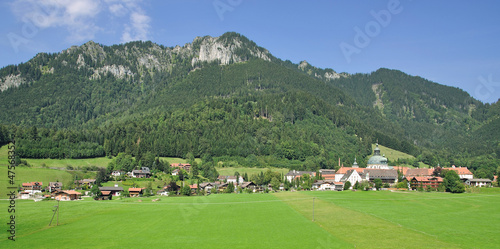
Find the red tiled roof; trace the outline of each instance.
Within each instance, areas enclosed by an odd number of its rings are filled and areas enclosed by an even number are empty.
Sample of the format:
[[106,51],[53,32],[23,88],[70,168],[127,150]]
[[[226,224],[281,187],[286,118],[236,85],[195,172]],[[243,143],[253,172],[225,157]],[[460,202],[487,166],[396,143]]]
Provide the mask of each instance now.
[[449,168],[442,168],[445,170],[452,170],[457,172],[457,174],[462,175],[471,175],[473,174],[469,171],[467,167],[451,167]]
[[442,182],[443,180],[443,178],[439,177],[424,177],[417,176],[413,177],[406,177],[407,180],[410,181],[414,178],[419,182],[427,182],[432,180],[430,179],[432,179],[438,182]]
[[30,187],[36,185],[38,183],[38,186],[42,186],[43,184],[42,182],[29,182],[27,183],[22,183],[22,186],[25,187]]
[[81,193],[73,190],[65,190],[61,192],[64,192],[71,195],[72,194],[81,195]]
[[194,185],[189,185],[191,189],[197,189],[198,187],[198,185],[196,184],[192,184]]
[[341,167],[337,172],[337,174],[346,174],[347,172],[347,171],[351,170],[355,170],[359,173],[363,173],[365,168],[359,168],[345,167]]
[[102,195],[110,195],[111,191],[101,191]]
[[143,190],[145,188],[129,188],[128,191],[131,192],[139,192]]

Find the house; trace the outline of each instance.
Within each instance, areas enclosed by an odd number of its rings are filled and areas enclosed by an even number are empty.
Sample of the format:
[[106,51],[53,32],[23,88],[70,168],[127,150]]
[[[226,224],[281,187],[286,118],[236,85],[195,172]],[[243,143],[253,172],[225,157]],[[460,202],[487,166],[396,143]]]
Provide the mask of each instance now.
[[175,168],[183,169],[187,171],[188,172],[190,172],[191,165],[188,163],[174,163],[170,165],[170,167]]
[[19,193],[19,197],[17,198],[22,199],[28,199],[32,196],[30,192],[24,191]]
[[95,184],[96,180],[94,179],[84,179],[82,180],[78,180],[74,181],[75,184],[77,188],[87,187],[89,190]]
[[175,176],[179,175],[180,169],[177,168],[172,171],[172,175]]
[[58,190],[61,190],[63,185],[61,182],[49,182],[48,191],[51,193]]
[[372,181],[376,179],[380,179],[385,183],[396,183],[398,179],[398,175],[397,170],[393,169],[365,169],[364,173],[365,173],[368,180],[374,182]]
[[256,184],[251,181],[247,182],[242,182],[240,186],[241,186],[242,189],[251,189],[254,193],[256,190],[256,186],[257,188]]
[[301,171],[291,170],[293,171],[289,171],[285,176],[285,178],[288,182],[292,182],[294,179],[299,178],[303,175],[306,174],[310,175],[312,177],[316,176],[316,172],[310,171]]
[[189,185],[190,189],[192,194],[196,193],[198,189],[198,184],[191,184],[193,185]]
[[339,181],[344,183],[348,181],[351,183],[351,188],[357,182],[361,182],[365,180],[358,172],[358,171],[354,169],[350,169],[352,170],[347,171]]
[[443,168],[443,170],[452,170],[456,172],[462,180],[473,179],[473,175],[467,167],[456,167],[455,165],[451,165],[453,166],[449,168]]
[[126,172],[122,171],[115,170],[110,174],[115,177],[119,177],[126,174],[124,173]]
[[227,183],[231,182],[236,186],[239,181],[240,184],[245,181],[244,180],[242,176],[237,177],[235,176],[219,176],[218,179],[220,181],[226,181]]
[[334,181],[330,180],[318,180],[312,184],[312,188],[314,189],[321,190],[334,190],[335,188],[335,186]]
[[344,183],[342,182],[334,182],[335,187],[334,190],[339,191],[343,191],[344,189]]
[[141,169],[139,170],[133,170],[132,173],[132,177],[137,178],[150,178],[151,176],[151,175],[150,171],[148,167],[141,167]]
[[163,190],[158,190],[156,193],[156,195],[164,196],[168,196],[169,195],[167,190],[165,189],[161,189]]
[[57,190],[54,194],[55,199],[58,200],[64,200],[62,201],[69,200],[75,200],[80,199],[81,193],[78,192],[73,190]]
[[129,188],[128,190],[130,197],[138,197],[142,195],[143,193],[144,188]]
[[118,186],[116,183],[114,187],[99,187],[99,189],[103,195],[105,195],[105,191],[107,195],[114,196],[120,196],[122,191],[125,190],[121,187],[118,187]]
[[29,182],[25,183],[22,183],[22,190],[26,191],[24,192],[28,192],[32,195],[36,193],[41,193],[41,191],[43,183],[41,182]]
[[215,182],[217,188],[219,192],[223,192],[228,186],[228,183],[220,182]]
[[426,188],[429,186],[434,189],[435,189],[443,182],[443,178],[439,177],[424,177],[417,176],[413,177],[407,177],[408,184],[410,185],[410,189],[414,190],[418,189],[418,187]]
[[481,187],[488,187],[492,185],[492,181],[489,179],[467,179],[465,183],[470,186]]
[[331,169],[320,169],[319,171],[321,175],[321,177],[325,180],[335,180],[335,170]]
[[208,193],[212,190],[211,189],[215,187],[215,183],[212,183],[208,182],[206,183],[201,183],[200,185],[200,189],[201,189]]

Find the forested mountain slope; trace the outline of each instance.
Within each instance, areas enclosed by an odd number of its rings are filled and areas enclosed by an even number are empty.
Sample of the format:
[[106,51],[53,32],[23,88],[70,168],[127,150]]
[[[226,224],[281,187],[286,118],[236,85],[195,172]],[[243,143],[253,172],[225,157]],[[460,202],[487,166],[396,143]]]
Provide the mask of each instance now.
[[148,152],[163,156],[183,156],[191,152],[196,156],[264,156],[287,160],[294,160],[322,167],[333,167],[338,157],[350,163],[354,157],[363,158],[371,153],[371,144],[378,139],[381,144],[413,155],[430,165],[458,162],[470,162],[469,158],[497,154],[497,135],[488,136],[498,128],[498,105],[484,105],[461,90],[441,85],[395,70],[381,69],[369,74],[340,74],[331,69],[320,69],[303,62],[296,64],[276,58],[268,51],[241,35],[234,33],[227,33],[219,37],[198,37],[184,46],[166,47],[149,42],[134,42],[111,46],[104,46],[91,42],[53,54],[41,53],[24,64],[8,66],[0,70],[0,142],[5,143],[9,134],[15,134],[21,145],[18,151],[25,157],[77,158],[110,155],[126,152],[134,155]]

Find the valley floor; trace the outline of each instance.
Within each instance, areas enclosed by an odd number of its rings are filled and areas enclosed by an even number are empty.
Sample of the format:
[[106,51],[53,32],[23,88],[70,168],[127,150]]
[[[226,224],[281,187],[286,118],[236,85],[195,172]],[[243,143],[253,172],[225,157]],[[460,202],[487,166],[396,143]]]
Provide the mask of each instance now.
[[[198,197],[162,197],[160,201],[153,202],[154,198],[130,198],[107,201],[95,201],[88,198],[80,201],[60,202],[59,226],[48,226],[55,201],[34,201],[16,200],[16,241],[9,241],[6,224],[1,227],[0,248],[124,248],[142,248],[146,247],[181,248],[355,248],[493,248],[500,244],[500,239],[497,235],[497,225],[500,220],[500,193],[496,191],[484,194],[465,194],[402,192],[355,192],[351,191],[337,192],[304,191],[269,194],[222,194]],[[9,218],[6,208],[0,214],[3,221]],[[7,200],[1,200],[0,206],[8,207]],[[312,217],[314,201],[314,222]]]

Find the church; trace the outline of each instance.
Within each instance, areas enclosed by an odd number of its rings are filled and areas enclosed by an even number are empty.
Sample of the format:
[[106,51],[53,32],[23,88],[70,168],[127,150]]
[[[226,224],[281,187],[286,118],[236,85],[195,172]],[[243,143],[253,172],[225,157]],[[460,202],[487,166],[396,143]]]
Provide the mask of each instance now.
[[374,151],[374,155],[368,159],[367,166],[366,168],[373,169],[391,169],[394,167],[388,166],[388,162],[387,158],[384,157],[386,156],[381,156],[379,147],[377,142]]

